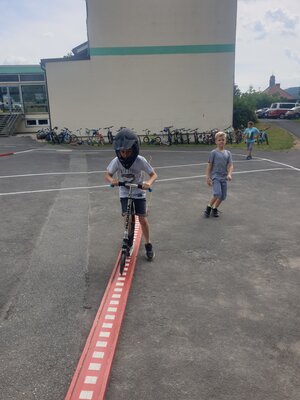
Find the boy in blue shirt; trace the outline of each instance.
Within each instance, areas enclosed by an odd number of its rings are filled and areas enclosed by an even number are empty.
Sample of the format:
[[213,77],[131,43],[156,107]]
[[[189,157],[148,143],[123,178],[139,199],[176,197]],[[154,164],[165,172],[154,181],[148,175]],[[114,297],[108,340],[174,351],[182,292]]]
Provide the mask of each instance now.
[[205,210],[204,215],[206,218],[210,217],[211,212],[214,217],[219,217],[219,213],[218,208],[223,200],[224,201],[227,195],[227,182],[232,180],[233,165],[231,151],[225,150],[226,138],[226,134],[220,131],[215,134],[215,141],[217,148],[211,151],[209,156],[208,163],[206,171],[206,181],[208,185],[212,187],[212,196]]
[[247,150],[247,155],[246,159],[248,160],[252,159],[252,151],[256,138],[259,137],[260,132],[259,131],[254,125],[252,121],[249,121],[248,123],[248,127],[245,129],[244,134],[246,140]]

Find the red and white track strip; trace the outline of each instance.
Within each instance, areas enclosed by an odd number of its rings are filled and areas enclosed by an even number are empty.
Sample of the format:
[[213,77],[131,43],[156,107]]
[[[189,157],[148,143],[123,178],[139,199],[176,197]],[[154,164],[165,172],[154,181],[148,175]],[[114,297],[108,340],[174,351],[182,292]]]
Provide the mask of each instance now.
[[102,400],[104,397],[115,352],[128,297],[134,272],[137,257],[142,235],[140,225],[137,218],[134,236],[134,244],[131,256],[127,257],[123,274],[124,275],[120,276],[119,269],[120,252],[110,279],[85,346],[66,396],[65,400]]

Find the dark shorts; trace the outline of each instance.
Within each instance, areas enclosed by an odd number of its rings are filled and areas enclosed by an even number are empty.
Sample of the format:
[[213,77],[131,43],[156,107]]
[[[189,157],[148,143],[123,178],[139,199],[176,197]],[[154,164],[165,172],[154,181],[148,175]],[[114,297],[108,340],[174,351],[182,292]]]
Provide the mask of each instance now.
[[[146,217],[147,213],[146,208],[146,200],[145,198],[142,198],[138,199],[133,199],[134,204],[135,212],[136,215]],[[128,198],[120,198],[121,205],[122,211],[122,213],[123,217],[126,213],[127,209]]]
[[227,195],[227,181],[225,180],[220,180],[214,179],[213,181],[212,188],[212,192],[213,196],[223,201],[224,200],[226,199]]

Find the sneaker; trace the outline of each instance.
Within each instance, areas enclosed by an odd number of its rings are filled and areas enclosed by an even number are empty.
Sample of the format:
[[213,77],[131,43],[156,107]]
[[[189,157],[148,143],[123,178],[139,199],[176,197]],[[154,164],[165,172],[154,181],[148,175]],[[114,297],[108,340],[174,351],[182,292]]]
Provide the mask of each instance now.
[[212,209],[209,205],[205,208],[207,209],[204,211],[204,216],[207,218],[211,217],[210,216],[210,214]]
[[214,208],[212,211],[214,217],[219,217],[219,212],[217,208]]
[[146,253],[146,257],[148,261],[152,261],[155,256],[155,255],[152,244],[150,243],[146,243],[148,244],[145,244]]
[[252,156],[248,155],[246,158],[246,160],[251,160],[252,158]]

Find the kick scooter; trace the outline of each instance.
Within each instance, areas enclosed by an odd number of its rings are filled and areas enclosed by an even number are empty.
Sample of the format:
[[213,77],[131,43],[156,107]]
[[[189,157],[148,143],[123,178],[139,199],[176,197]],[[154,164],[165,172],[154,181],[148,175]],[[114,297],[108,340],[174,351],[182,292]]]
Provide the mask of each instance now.
[[[134,239],[135,221],[135,212],[133,199],[132,194],[133,189],[136,188],[142,189],[142,184],[136,184],[124,182],[119,182],[118,186],[126,186],[129,190],[128,195],[128,199],[127,208],[125,216],[125,228],[124,232],[123,237],[121,252],[119,267],[120,275],[122,275],[124,270],[126,259],[130,254],[130,251],[133,244]],[[149,187],[148,191],[150,192],[153,190]],[[110,186],[114,187],[113,185]]]

